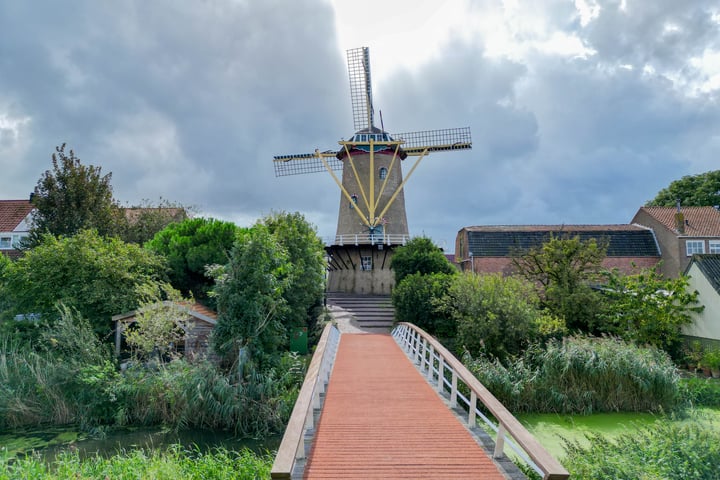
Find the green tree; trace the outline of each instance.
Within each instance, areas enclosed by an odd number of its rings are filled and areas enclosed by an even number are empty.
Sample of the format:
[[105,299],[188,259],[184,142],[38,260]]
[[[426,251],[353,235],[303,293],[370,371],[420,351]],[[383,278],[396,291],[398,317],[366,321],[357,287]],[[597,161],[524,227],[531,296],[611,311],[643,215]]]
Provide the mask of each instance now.
[[569,328],[591,331],[596,327],[597,317],[602,307],[602,297],[591,288],[591,284],[598,281],[603,261],[606,256],[608,243],[606,239],[595,239],[581,240],[579,236],[564,238],[551,236],[548,241],[537,247],[531,248],[514,256],[512,262],[519,274],[538,285],[542,306],[548,309],[552,314],[565,319]]
[[501,359],[517,354],[533,340],[538,319],[542,316],[538,303],[538,297],[532,284],[519,277],[504,277],[500,274],[478,275],[471,273],[464,273],[453,277],[447,293],[441,301],[441,309],[455,321],[457,326],[457,345],[464,348],[473,356],[484,354]]
[[311,327],[317,315],[316,309],[321,306],[324,289],[325,261],[324,246],[315,229],[300,213],[279,212],[266,216],[262,222],[279,243],[288,252],[288,260],[293,266],[288,272],[287,285],[283,296],[287,305],[287,311],[284,316],[283,322],[288,328],[293,328],[306,326]]
[[164,279],[165,266],[162,258],[136,245],[127,244],[116,238],[101,237],[95,230],[87,230],[70,237],[43,236],[40,244],[7,267],[3,276],[3,292],[7,296],[11,314],[39,314],[45,322],[53,323],[58,316],[56,305],[61,302],[90,322],[96,333],[106,336],[111,331],[111,316],[134,309],[140,304],[139,287],[157,287],[158,282]]
[[416,273],[426,274],[437,273],[442,273],[451,274],[457,271],[454,266],[450,263],[442,252],[441,249],[434,245],[431,239],[426,237],[415,237],[409,241],[403,246],[396,249],[391,261],[391,267],[394,271],[396,285],[399,285],[402,280],[407,276]]
[[286,302],[283,296],[289,276],[288,253],[261,223],[241,231],[230,255],[230,263],[215,270],[216,284],[214,293],[217,298],[218,320],[212,339],[214,350],[230,362],[238,360],[248,371],[252,371],[252,364],[262,368],[273,361],[287,339],[285,329],[280,320],[286,311]]
[[184,298],[169,285],[162,285],[160,290],[153,288],[144,293],[144,298],[136,312],[134,325],[125,332],[126,340],[137,356],[141,358],[150,358],[154,353],[161,362],[167,354],[173,358],[179,357],[177,346],[184,342],[187,333],[193,329],[193,323],[188,314],[187,305],[191,301]]
[[671,353],[676,353],[680,343],[681,327],[692,322],[692,313],[702,311],[704,307],[698,303],[698,291],[689,291],[688,277],[683,275],[677,278],[664,278],[653,269],[643,269],[640,273],[632,275],[621,275],[616,272],[608,272],[605,293],[609,299],[604,315],[606,331],[627,340],[642,345],[649,344],[665,350]]
[[72,235],[84,229],[96,229],[102,236],[116,234],[122,213],[113,198],[110,181],[112,174],[101,175],[101,167],[90,165],[83,165],[71,149],[67,155],[63,143],[52,156],[52,169],[43,173],[34,190],[32,200],[35,209],[32,214],[33,224],[29,237],[29,246],[35,246],[40,242],[44,234],[63,235]]
[[174,288],[180,290],[183,295],[191,295],[200,301],[212,303],[209,293],[213,285],[213,279],[207,275],[206,270],[211,265],[225,265],[229,259],[229,253],[235,241],[238,230],[234,223],[208,218],[193,218],[177,223],[171,223],[158,233],[145,245],[151,250],[164,256],[168,260],[170,281]]
[[455,337],[456,332],[455,323],[439,306],[439,302],[447,293],[452,281],[453,276],[445,273],[439,273],[427,274],[415,273],[405,277],[392,291],[392,300],[397,321],[414,323],[429,333],[446,339]]
[[675,206],[678,200],[684,206],[716,206],[720,205],[720,170],[715,170],[706,172],[701,174],[685,176],[678,180],[671,182],[669,186],[661,190],[658,193],[655,198],[647,202],[645,206]]

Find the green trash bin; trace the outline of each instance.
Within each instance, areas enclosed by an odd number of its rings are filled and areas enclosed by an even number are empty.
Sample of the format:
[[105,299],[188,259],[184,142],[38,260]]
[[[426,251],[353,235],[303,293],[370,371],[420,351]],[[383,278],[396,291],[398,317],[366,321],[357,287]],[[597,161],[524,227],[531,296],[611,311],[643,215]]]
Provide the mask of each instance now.
[[303,355],[307,355],[308,351],[308,334],[307,327],[299,328],[292,332],[290,342],[290,350],[299,354]]

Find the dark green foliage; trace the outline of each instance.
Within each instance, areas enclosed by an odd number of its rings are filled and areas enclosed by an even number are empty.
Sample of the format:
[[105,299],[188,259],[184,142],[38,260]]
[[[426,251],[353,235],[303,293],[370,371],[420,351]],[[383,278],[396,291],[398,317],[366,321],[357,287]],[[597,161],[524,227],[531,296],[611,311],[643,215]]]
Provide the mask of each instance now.
[[692,322],[692,313],[702,311],[704,307],[698,304],[698,291],[688,292],[688,277],[682,275],[677,278],[665,279],[654,270],[646,269],[637,274],[624,276],[611,271],[606,274],[607,282],[603,291],[608,301],[603,315],[604,321],[603,330],[640,345],[647,344],[656,346],[669,352],[678,353],[680,345],[681,327]]
[[720,479],[720,432],[714,427],[697,422],[681,424],[664,421],[659,421],[651,425],[640,427],[637,431],[623,435],[610,441],[601,435],[587,435],[591,445],[585,446],[577,442],[565,442],[567,457],[563,462],[573,478],[600,480],[644,480],[648,479],[677,480],[695,479],[700,480]]
[[393,290],[392,299],[395,310],[396,320],[402,322],[410,322],[425,330],[429,333],[444,339],[454,337],[456,333],[455,321],[439,308],[439,302],[446,294],[451,284],[453,276],[445,273],[424,274],[417,273],[406,276]]
[[287,310],[282,320],[284,325],[288,328],[307,327],[312,328],[322,302],[324,287],[325,264],[324,257],[324,245],[311,224],[299,213],[280,212],[272,214],[263,218],[262,222],[279,243],[287,251],[288,260],[292,267],[288,272],[289,276],[283,296],[287,305]]
[[83,457],[76,451],[65,451],[49,462],[37,454],[15,459],[10,459],[0,455],[0,480],[30,479],[41,480],[94,479],[132,480],[142,479],[167,480],[185,479],[190,480],[261,480],[269,478],[273,460],[270,454],[259,455],[247,449],[240,451],[229,451],[220,447],[210,452],[201,452],[197,448],[186,449],[179,445],[173,445],[162,451],[158,450],[148,451],[137,449],[119,453],[107,459],[99,455]]
[[587,332],[596,330],[599,313],[602,309],[602,297],[589,286],[597,282],[602,262],[606,255],[608,243],[606,239],[591,239],[583,242],[580,237],[564,238],[552,237],[542,245],[517,254],[512,261],[519,274],[538,285],[542,305],[554,315],[565,319],[568,328]]
[[146,245],[149,249],[166,257],[170,268],[169,275],[171,284],[185,295],[192,295],[196,300],[208,301],[208,294],[213,285],[213,280],[206,273],[206,267],[213,265],[225,265],[229,259],[229,253],[236,239],[238,228],[232,223],[214,219],[200,218],[193,218],[177,223],[172,223],[155,235]]
[[95,229],[102,235],[114,235],[117,231],[123,214],[112,197],[111,174],[101,175],[101,167],[90,165],[83,165],[71,149],[67,155],[63,143],[52,156],[52,169],[45,172],[39,180],[33,194],[32,202],[35,209],[32,215],[34,224],[30,234],[29,244],[33,246],[41,242],[44,234],[63,235],[72,235],[82,230]]
[[97,333],[104,337],[110,333],[112,315],[130,311],[140,304],[140,288],[154,288],[164,277],[165,267],[162,258],[139,246],[125,243],[116,238],[104,238],[94,231],[82,231],[71,237],[55,237],[47,234],[38,245],[8,267],[0,280],[10,308],[9,314],[40,314],[44,323],[51,323],[58,317],[56,307],[59,301],[79,312],[81,316],[88,319]]
[[408,275],[419,273],[423,274],[440,273],[450,274],[456,272],[455,268],[447,259],[439,248],[433,244],[432,240],[426,237],[415,237],[408,242],[405,246],[398,247],[395,251],[391,261],[391,267],[394,271],[396,285],[399,285],[402,280]]
[[280,351],[287,341],[286,329],[280,321],[286,311],[286,302],[283,297],[288,279],[291,274],[286,251],[269,232],[265,226],[258,224],[241,232],[230,254],[230,263],[216,272],[216,290],[218,313],[218,322],[213,332],[213,345],[216,352],[232,363],[236,360],[242,349],[258,366],[264,362],[269,361]]
[[510,355],[517,355],[535,336],[536,321],[541,315],[533,285],[518,277],[504,277],[500,274],[488,275],[477,275],[469,273],[454,276],[447,293],[441,301],[440,310],[457,324],[457,346],[468,350],[473,356],[484,354],[504,359]]
[[516,359],[503,363],[480,358],[473,360],[468,356],[464,359],[466,365],[489,390],[512,412],[574,413],[619,412],[654,412],[671,411],[683,402],[679,392],[677,372],[672,362],[664,352],[654,347],[639,347],[618,339],[608,338],[570,337],[560,341],[551,342],[545,349],[530,349]]
[[682,398],[691,406],[696,407],[707,407],[720,408],[720,382],[715,379],[691,377],[681,379],[679,384]]
[[669,186],[661,190],[654,199],[646,203],[646,206],[659,206],[674,207],[679,200],[682,206],[716,206],[720,205],[720,170],[715,170],[696,175],[685,176],[678,180],[671,182]]

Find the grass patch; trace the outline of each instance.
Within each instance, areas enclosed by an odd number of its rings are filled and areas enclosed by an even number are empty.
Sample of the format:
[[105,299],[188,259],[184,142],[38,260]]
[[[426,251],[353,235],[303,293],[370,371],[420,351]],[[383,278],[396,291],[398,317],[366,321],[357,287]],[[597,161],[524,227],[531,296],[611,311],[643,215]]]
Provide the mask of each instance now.
[[64,452],[54,462],[47,463],[37,454],[18,459],[11,459],[6,455],[0,454],[0,480],[13,480],[19,478],[30,478],[40,480],[56,480],[72,478],[110,478],[114,480],[147,478],[156,480],[197,479],[229,479],[252,480],[269,478],[273,460],[270,454],[258,455],[246,449],[237,452],[219,448],[205,454],[196,449],[186,449],[177,444],[163,451],[148,451],[140,449],[123,452],[109,458],[97,456],[81,459],[77,452]]

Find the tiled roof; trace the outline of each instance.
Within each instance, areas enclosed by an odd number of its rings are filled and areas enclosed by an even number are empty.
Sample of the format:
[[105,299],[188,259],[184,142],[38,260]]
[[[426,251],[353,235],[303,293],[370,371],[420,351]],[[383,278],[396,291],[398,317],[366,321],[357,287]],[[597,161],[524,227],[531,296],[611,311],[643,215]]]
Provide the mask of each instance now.
[[522,225],[518,226],[482,226],[465,228],[468,232],[468,244],[470,251],[474,257],[509,257],[516,251],[522,251],[534,247],[540,246],[550,238],[551,234],[560,237],[568,236],[572,237],[579,236],[581,240],[586,241],[592,238],[599,239],[607,238],[609,242],[607,257],[659,257],[660,253],[652,231],[642,227],[631,225]]
[[29,200],[0,200],[0,232],[10,232],[14,230],[32,210],[33,207]]
[[[720,236],[720,211],[712,206],[706,206],[702,207],[680,207],[686,221],[684,236]],[[654,218],[669,230],[676,232],[675,219],[675,215],[677,212],[677,207],[641,207],[640,211],[643,211]]]
[[703,255],[694,255],[686,271],[687,272],[694,263],[696,265],[719,294],[720,292],[720,254],[705,254]]

